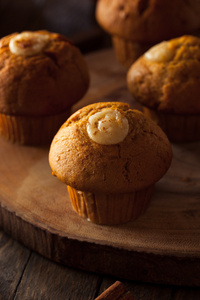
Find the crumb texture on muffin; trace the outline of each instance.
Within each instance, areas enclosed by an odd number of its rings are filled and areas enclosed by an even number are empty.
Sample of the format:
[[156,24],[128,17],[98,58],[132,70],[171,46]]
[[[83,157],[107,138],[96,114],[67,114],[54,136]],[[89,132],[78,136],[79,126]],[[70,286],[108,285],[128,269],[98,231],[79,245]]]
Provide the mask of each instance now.
[[163,112],[181,114],[200,114],[200,103],[199,99],[200,89],[200,39],[193,36],[182,36],[182,37],[170,40],[157,45],[150,49],[133,64],[130,68],[127,75],[127,82],[129,90],[135,99],[143,105],[152,109]]
[[89,83],[89,74],[87,65],[79,49],[72,44],[67,38],[59,34],[46,31],[29,32],[14,33],[0,39],[0,113],[12,115],[23,115],[38,116],[56,114],[61,113],[72,105],[82,97],[88,89]]
[[[172,153],[170,144],[166,136],[160,128],[153,122],[149,120],[140,112],[136,110],[129,109],[128,104],[116,102],[108,102],[106,103],[97,103],[86,106],[75,113],[66,121],[57,133],[52,142],[49,153],[49,162],[54,175],[69,186],[81,191],[112,193],[128,193],[134,190],[140,190],[152,185],[163,176],[169,167],[172,157]],[[105,110],[116,111],[120,113],[128,122],[128,132],[122,141],[107,145],[96,142],[88,135],[87,128],[89,120],[92,116]]]
[[170,1],[166,0],[126,0],[128,1],[120,0],[100,0],[97,2],[96,15],[97,21],[106,31],[113,35],[115,35],[140,42],[160,42],[163,38],[168,39],[173,38],[185,34],[190,34],[196,31],[200,28],[200,21],[199,17],[200,13],[200,2],[197,0],[191,0],[187,1],[177,0]]

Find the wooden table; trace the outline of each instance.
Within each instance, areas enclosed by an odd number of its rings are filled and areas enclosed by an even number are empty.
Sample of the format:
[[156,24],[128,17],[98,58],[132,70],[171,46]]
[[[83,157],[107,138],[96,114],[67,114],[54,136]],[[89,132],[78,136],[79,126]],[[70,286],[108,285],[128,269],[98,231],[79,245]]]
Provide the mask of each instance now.
[[[21,211],[10,211],[5,205],[6,197],[11,197],[15,194],[9,190],[9,186],[4,188],[2,182],[6,179],[1,177],[2,181],[0,184],[1,198],[0,224],[4,231],[0,231],[0,299],[77,299],[94,299],[117,280],[123,282],[129,291],[133,293],[136,299],[172,299],[200,299],[200,283],[199,246],[199,210],[198,201],[200,196],[198,167],[200,161],[197,150],[197,158],[192,155],[191,162],[192,167],[188,178],[184,174],[185,170],[182,166],[183,177],[176,182],[177,172],[173,174],[178,194],[184,186],[187,195],[191,196],[187,206],[184,200],[176,207],[179,219],[175,223],[169,224],[169,233],[174,235],[180,242],[172,249],[167,248],[163,240],[156,256],[156,250],[152,248],[153,256],[145,249],[145,242],[141,252],[133,251],[130,240],[129,249],[121,251],[118,244],[113,251],[128,264],[128,259],[122,256],[130,252],[130,262],[134,254],[140,261],[136,264],[139,270],[133,270],[133,275],[124,268],[118,270],[111,265],[113,273],[106,269],[106,262],[102,267],[98,265],[98,270],[105,270],[105,272],[95,272],[95,266],[89,265],[92,248],[96,251],[97,259],[100,254],[97,247],[91,243],[85,244],[88,248],[88,258],[83,258],[84,263],[84,269],[73,259],[71,265],[67,265],[67,253],[59,253],[60,249],[56,249],[54,244],[54,253],[46,256],[45,239],[39,249],[35,246],[38,238],[45,237],[37,220],[37,215],[31,216],[27,215],[24,222],[17,216]],[[111,49],[97,53],[90,54],[86,58],[91,71],[91,86],[86,96],[73,107],[73,112],[87,103],[108,100],[124,100],[133,104],[131,98],[126,89],[125,71],[116,61]],[[174,186],[171,179],[172,174],[170,172],[157,188],[151,210],[144,216],[143,221],[137,221],[135,228],[144,221],[149,222],[148,216],[160,212],[156,198],[165,185],[169,185],[172,193]],[[174,146],[175,152],[183,156],[193,150],[194,146],[188,146],[182,153],[178,146]],[[189,229],[184,240],[178,234],[186,228],[182,221],[188,221]],[[34,243],[30,243],[32,231],[25,235],[23,226],[29,229],[35,227],[34,234],[35,238]],[[173,204],[169,200],[168,210],[172,212],[172,216],[176,217]],[[154,229],[158,238],[159,228],[153,227],[148,232],[150,237]],[[181,274],[187,271],[187,267],[189,272],[184,275],[192,274],[194,268],[194,275],[185,279]],[[0,141],[1,145],[10,151],[10,146],[4,141]],[[180,159],[175,159],[173,164],[175,169],[179,167]],[[174,282],[173,277],[169,278],[170,269],[175,273]],[[15,228],[9,225],[16,217]],[[159,270],[158,265],[164,261],[163,269]],[[20,159],[20,151],[16,148],[16,156]],[[186,287],[173,285],[178,283],[191,286]],[[32,149],[36,162],[37,150]],[[68,244],[71,256],[73,256],[73,249]],[[109,242],[107,246],[109,256],[111,254]],[[13,186],[18,187],[17,176]],[[47,230],[52,234],[52,228],[47,226]],[[20,188],[20,197],[25,192]],[[157,271],[156,276],[153,268],[154,264]],[[155,222],[150,222],[151,227],[155,226]],[[196,144],[194,149],[199,149],[199,144]],[[81,227],[86,221],[81,219]],[[87,248],[82,255],[87,256]],[[180,267],[181,272],[176,270],[176,266]],[[7,173],[8,179],[14,179]],[[141,268],[145,256],[144,263],[145,268]],[[36,171],[39,166],[37,162],[37,168],[31,168]],[[28,163],[28,155],[24,160]],[[151,239],[145,241],[149,245]],[[156,284],[151,282],[160,282],[163,284]],[[19,241],[14,240],[12,236],[16,237]],[[39,255],[33,250],[39,250]],[[176,231],[177,224],[180,232]],[[6,162],[8,169],[10,162]],[[66,243],[64,237],[61,242]],[[181,253],[181,246],[185,251]],[[64,260],[57,260],[58,256]],[[170,261],[170,268],[166,265]],[[26,227],[29,221],[31,226]],[[183,240],[187,245],[182,245]],[[178,207],[184,204],[184,208]],[[195,204],[195,210],[191,209]],[[175,241],[170,245],[176,245]],[[24,168],[23,174],[27,173]],[[161,213],[160,219],[164,218]],[[137,108],[137,103],[133,106]],[[2,162],[2,167],[6,164]],[[184,220],[182,214],[184,210]],[[159,257],[163,258],[159,262]],[[73,218],[78,217],[74,214]]]
[[126,280],[119,278],[96,274],[64,266],[50,261],[23,246],[0,230],[0,299],[3,300],[13,299],[18,300],[70,300],[92,300],[100,294],[117,280],[122,281],[125,285],[133,294],[136,300],[192,300],[196,300],[200,299],[200,288],[183,287],[164,285],[159,285]]

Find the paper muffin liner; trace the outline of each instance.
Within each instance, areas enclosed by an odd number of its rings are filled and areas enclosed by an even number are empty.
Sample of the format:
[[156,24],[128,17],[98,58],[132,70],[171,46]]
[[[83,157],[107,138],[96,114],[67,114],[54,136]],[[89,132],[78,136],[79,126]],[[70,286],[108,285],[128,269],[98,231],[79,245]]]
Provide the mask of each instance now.
[[70,108],[64,112],[64,113],[46,116],[27,116],[15,115],[17,116],[12,115],[0,114],[0,135],[12,142],[21,144],[26,145],[40,145],[50,143],[52,139],[60,127],[66,120],[70,114]]
[[143,107],[144,113],[147,117],[151,118],[154,121],[161,127],[168,137],[170,141],[175,142],[192,142],[199,141],[200,139],[200,115],[198,114],[176,114],[159,112],[155,110],[145,107]]
[[142,44],[135,42],[131,40],[124,39],[118,36],[112,36],[112,42],[113,46],[116,56],[117,60],[123,65],[128,68],[129,67],[133,64],[136,59],[144,53],[151,47],[154,45],[152,44]]
[[149,205],[154,186],[153,185],[142,190],[130,193],[118,194],[101,194],[79,191],[67,185],[72,206],[78,215],[92,222],[97,224],[108,225],[113,225],[122,224],[135,219],[145,212]]

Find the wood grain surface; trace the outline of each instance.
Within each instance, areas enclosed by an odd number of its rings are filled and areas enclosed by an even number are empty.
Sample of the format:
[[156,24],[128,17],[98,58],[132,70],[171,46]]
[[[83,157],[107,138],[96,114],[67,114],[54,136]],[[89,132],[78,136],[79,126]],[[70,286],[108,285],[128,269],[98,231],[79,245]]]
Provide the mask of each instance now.
[[[8,233],[28,247],[48,258],[62,264],[100,273],[104,273],[128,279],[134,279],[152,282],[191,285],[200,286],[200,143],[182,144],[173,144],[173,151],[174,155],[171,167],[167,173],[156,185],[150,206],[146,213],[137,220],[120,226],[99,226],[80,218],[72,209],[66,186],[56,178],[52,176],[48,161],[48,154],[49,146],[43,147],[30,147],[14,145],[0,138],[0,155],[1,159],[0,170],[0,226]],[[100,101],[121,101],[128,102],[133,107],[139,108],[128,93],[126,86],[126,70],[116,63],[112,50],[92,54],[87,57],[91,75],[91,86],[86,96],[77,105],[73,107],[73,111],[89,103]]]
[[[116,278],[104,275],[100,275],[63,266],[42,257],[33,251],[26,248],[0,230],[0,300],[9,300],[13,299],[26,300],[53,300],[57,299],[62,300],[70,299],[79,300],[93,300],[116,282]],[[195,300],[200,299],[200,288],[161,285],[145,283],[134,281],[123,280],[123,283],[126,287],[134,296],[136,300],[181,300]]]

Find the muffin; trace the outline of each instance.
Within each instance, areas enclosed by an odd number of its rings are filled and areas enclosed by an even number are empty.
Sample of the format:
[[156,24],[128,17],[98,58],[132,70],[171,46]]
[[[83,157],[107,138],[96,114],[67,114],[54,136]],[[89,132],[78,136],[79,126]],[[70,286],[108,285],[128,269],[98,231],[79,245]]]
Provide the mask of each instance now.
[[118,0],[100,0],[97,2],[96,13],[96,17],[97,21],[102,28],[111,35],[116,55],[119,62],[128,67],[141,55],[154,45],[162,41],[174,38],[182,35],[189,34],[195,35],[200,30],[200,2],[197,0],[190,0],[186,1],[178,0],[171,1],[165,0],[152,0],[148,1],[144,0],[134,0],[130,1]]
[[185,36],[174,39],[160,43],[150,49],[131,66],[127,75],[127,82],[129,90],[135,100],[142,104],[145,114],[155,121],[165,132],[170,140],[174,142],[190,142],[200,140],[200,103],[199,99],[200,89],[200,38],[192,36]]
[[164,132],[153,122],[147,118],[139,111],[130,109],[128,104],[117,102],[105,102],[88,105],[77,111],[64,123],[55,136],[50,147],[49,156],[49,161],[53,174],[60,180],[67,185],[72,205],[75,211],[81,216],[94,223],[107,225],[124,223],[129,221],[135,219],[145,212],[149,204],[155,183],[163,176],[168,169],[170,165],[172,157],[172,152],[170,144]]
[[47,143],[51,141],[58,129],[70,114],[70,107],[82,97],[87,91],[89,84],[89,77],[88,68],[80,51],[65,37],[59,34],[46,31],[36,31],[34,32],[26,31],[21,33],[15,33],[5,37],[0,40],[0,134],[12,142],[31,145]]

